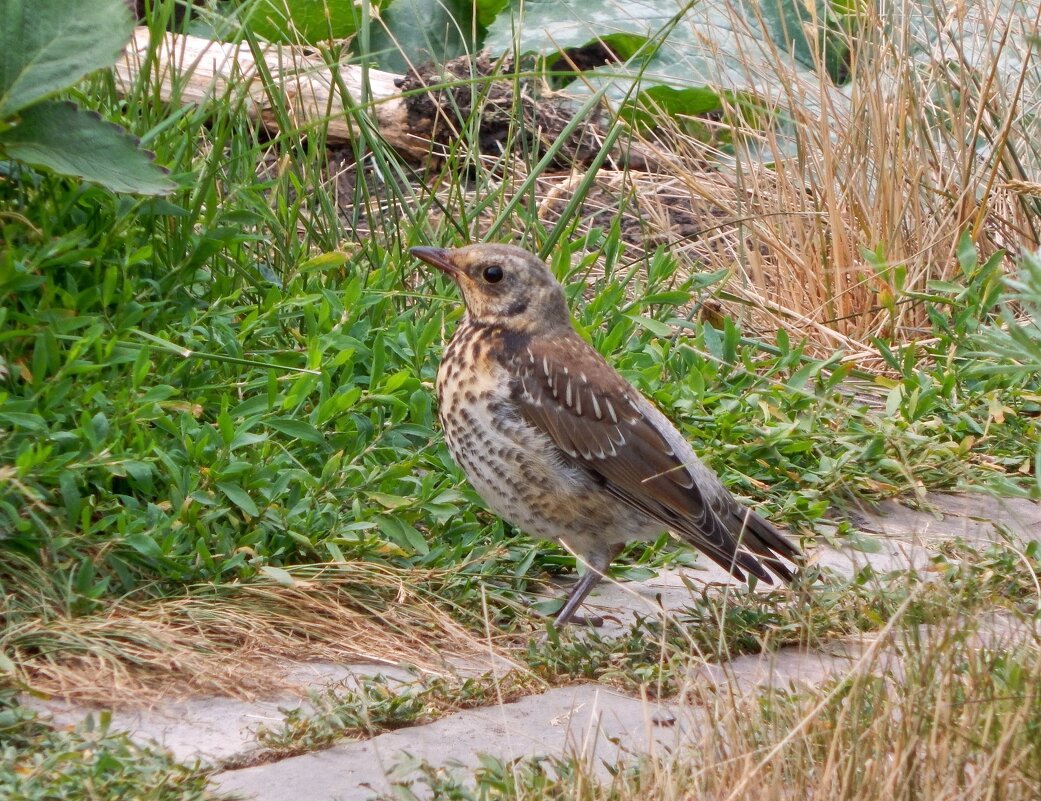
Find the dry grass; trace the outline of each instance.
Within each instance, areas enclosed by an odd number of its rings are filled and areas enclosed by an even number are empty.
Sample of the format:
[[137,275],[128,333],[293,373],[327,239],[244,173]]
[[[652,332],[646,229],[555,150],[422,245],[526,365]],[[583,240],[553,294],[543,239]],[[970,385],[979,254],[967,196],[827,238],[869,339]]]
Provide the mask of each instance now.
[[[807,87],[777,58],[774,68],[784,92],[774,98],[759,98],[777,109],[793,110],[786,136],[731,107],[719,125],[721,133],[774,155],[769,169],[739,155],[732,170],[707,179],[702,164],[718,160],[710,147],[676,129],[666,138],[657,155],[692,198],[717,208],[706,229],[721,215],[735,221],[729,233],[734,245],[715,256],[693,249],[694,260],[706,269],[731,268],[735,275],[727,287],[757,311],[736,310],[763,328],[794,328],[827,348],[848,347],[842,337],[863,342],[878,334],[900,341],[919,339],[928,329],[923,306],[908,295],[927,292],[929,280],[958,280],[955,250],[960,236],[968,230],[983,259],[1000,249],[1009,251],[1009,267],[1021,250],[1038,247],[1038,209],[1029,197],[1041,158],[1036,142],[1038,73],[1032,63],[1027,34],[1036,28],[1037,9],[1021,8],[1016,16],[991,4],[937,5],[933,24],[943,32],[932,46],[922,42],[892,4],[868,4],[853,45],[848,87]],[[878,253],[882,263],[873,265],[865,254]],[[969,43],[989,43],[970,53]]]
[[691,745],[699,767],[678,772],[685,794],[676,797],[708,797],[724,799],[890,799],[916,797],[935,799],[1000,797],[1034,799],[1040,774],[1037,724],[1040,707],[1041,650],[1036,639],[1021,631],[1014,639],[986,646],[966,634],[966,621],[955,620],[943,629],[918,639],[919,631],[889,631],[844,678],[796,698],[777,688],[753,696],[725,692],[705,699],[706,735]]
[[1033,801],[1041,778],[1041,642],[1031,620],[993,627],[993,618],[953,618],[938,627],[912,625],[899,613],[851,661],[848,671],[820,686],[743,686],[737,678],[711,684],[697,671],[674,708],[684,733],[677,744],[657,747],[627,767],[612,764],[608,775],[598,755],[592,752],[553,769],[522,763],[511,768],[519,799],[570,798],[654,801],[786,801],[841,798],[855,801],[990,799]]
[[[928,43],[893,4],[867,4],[852,39],[849,84],[838,88],[826,78],[812,85],[789,68],[788,59],[774,52],[772,92],[749,66],[748,83],[757,87],[757,113],[732,103],[715,123],[699,118],[691,125],[662,116],[651,137],[639,142],[658,169],[655,173],[602,171],[591,177],[577,164],[570,172],[538,175],[532,195],[540,222],[554,226],[574,193],[589,179],[592,188],[579,212],[579,230],[621,221],[624,239],[644,250],[666,245],[695,271],[730,270],[725,310],[742,320],[746,330],[771,333],[780,327],[807,337],[824,353],[839,348],[871,361],[871,337],[883,336],[897,343],[920,339],[930,331],[922,297],[932,280],[960,280],[956,251],[960,237],[968,232],[982,260],[1003,249],[1009,269],[1022,251],[1038,247],[1041,235],[1036,176],[1041,166],[1037,119],[1041,76],[1033,63],[1031,37],[1041,10],[1019,5],[1015,14],[983,2],[936,6],[930,25],[943,33]],[[501,193],[502,198],[469,221],[476,239],[528,174],[519,159],[483,158],[487,182],[468,194],[453,186],[439,193],[445,208],[472,208]],[[722,152],[706,141],[710,139],[736,143],[733,152]],[[715,54],[731,64],[731,54]]]
[[477,659],[498,652],[497,647],[476,637],[450,616],[447,603],[435,601],[430,589],[440,581],[436,572],[395,570],[364,562],[292,568],[292,583],[265,582],[188,588],[183,597],[113,604],[100,612],[75,616],[45,600],[8,596],[0,618],[4,622],[0,650],[13,665],[12,679],[32,691],[80,701],[120,706],[147,703],[164,696],[213,695],[246,697],[286,690],[285,677],[293,663],[316,661],[409,665],[436,676],[453,673],[451,659]]

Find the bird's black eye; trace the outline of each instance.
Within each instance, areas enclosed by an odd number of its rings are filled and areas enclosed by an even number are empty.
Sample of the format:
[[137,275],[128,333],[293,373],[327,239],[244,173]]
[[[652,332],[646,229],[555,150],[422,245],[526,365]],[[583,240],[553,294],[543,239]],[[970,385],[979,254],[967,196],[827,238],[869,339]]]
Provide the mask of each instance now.
[[498,283],[504,276],[504,272],[501,266],[496,265],[492,265],[485,268],[482,273],[484,279],[489,283]]

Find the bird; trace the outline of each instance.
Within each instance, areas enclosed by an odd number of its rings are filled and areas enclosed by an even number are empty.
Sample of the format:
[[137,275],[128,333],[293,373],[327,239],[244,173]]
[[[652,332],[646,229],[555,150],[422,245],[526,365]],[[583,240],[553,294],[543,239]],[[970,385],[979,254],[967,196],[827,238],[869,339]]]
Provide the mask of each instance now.
[[702,461],[672,422],[574,330],[563,288],[540,258],[516,245],[480,243],[452,249],[424,246],[410,248],[411,255],[448,275],[460,289],[466,310],[443,353],[436,376],[438,414],[447,447],[477,493],[495,513],[533,538],[560,541],[587,568],[566,598],[553,624],[558,627],[584,621],[597,625],[603,621],[576,613],[629,541],[653,541],[666,531],[702,552],[740,581],[750,576],[772,585],[771,573],[790,584],[795,575],[784,559],[799,567],[803,554],[771,522],[738,502]]

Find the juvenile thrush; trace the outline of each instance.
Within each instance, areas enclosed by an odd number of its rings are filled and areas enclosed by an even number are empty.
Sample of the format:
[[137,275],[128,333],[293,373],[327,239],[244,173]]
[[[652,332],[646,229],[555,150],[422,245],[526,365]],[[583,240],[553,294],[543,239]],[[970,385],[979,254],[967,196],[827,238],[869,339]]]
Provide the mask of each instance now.
[[559,540],[585,564],[588,572],[575,584],[556,620],[556,625],[568,623],[628,540],[655,540],[665,529],[697,548],[741,581],[747,573],[772,584],[765,566],[785,581],[792,581],[792,572],[778,557],[799,563],[800,553],[770,522],[740,504],[701,461],[671,422],[576,333],[571,323],[563,290],[541,259],[522,249],[510,245],[478,244],[452,250],[429,247],[412,247],[412,255],[450,275],[462,292],[467,310],[445,351],[436,379],[440,419],[449,449],[478,493],[495,512],[533,537]]

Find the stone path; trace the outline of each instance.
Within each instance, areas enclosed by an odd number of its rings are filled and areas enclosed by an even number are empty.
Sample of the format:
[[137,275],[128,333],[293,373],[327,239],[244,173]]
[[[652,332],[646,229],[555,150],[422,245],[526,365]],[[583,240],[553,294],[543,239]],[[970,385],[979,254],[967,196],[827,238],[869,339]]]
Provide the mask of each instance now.
[[[263,800],[360,801],[389,790],[396,766],[406,756],[439,765],[477,766],[479,753],[506,760],[529,755],[581,756],[592,765],[612,764],[621,754],[649,753],[680,744],[701,721],[698,708],[673,701],[662,705],[627,696],[593,683],[549,690],[511,703],[460,712],[425,725],[406,728],[281,760],[215,774],[215,787]],[[133,712],[115,711],[112,728],[124,729],[140,740],[158,742],[182,759],[200,758],[214,764],[246,755],[258,747],[253,733],[260,724],[274,729],[282,719],[282,709],[303,705],[300,688],[351,688],[363,677],[381,674],[402,683],[416,680],[409,671],[372,665],[298,665],[289,677],[286,696],[254,703],[224,698],[188,699]],[[943,542],[957,537],[978,545],[1009,535],[1020,542],[1041,538],[1041,504],[1023,500],[1002,500],[980,495],[936,495],[928,498],[932,511],[914,511],[892,502],[856,515],[855,526],[881,546],[876,553],[822,547],[818,562],[849,576],[868,563],[877,571],[928,567],[931,553]],[[691,677],[700,684],[744,691],[766,686],[818,685],[830,677],[846,675],[871,645],[871,639],[830,643],[824,650],[783,649],[774,653],[740,657],[725,665],[701,665]],[[657,614],[689,604],[692,586],[726,579],[721,569],[665,572],[646,582],[604,585],[589,603],[592,609],[613,617],[602,632],[623,631],[637,614]],[[78,723],[89,710],[65,704],[28,699],[27,704],[50,713],[58,724]],[[998,616],[982,630],[998,642],[1012,623]]]

